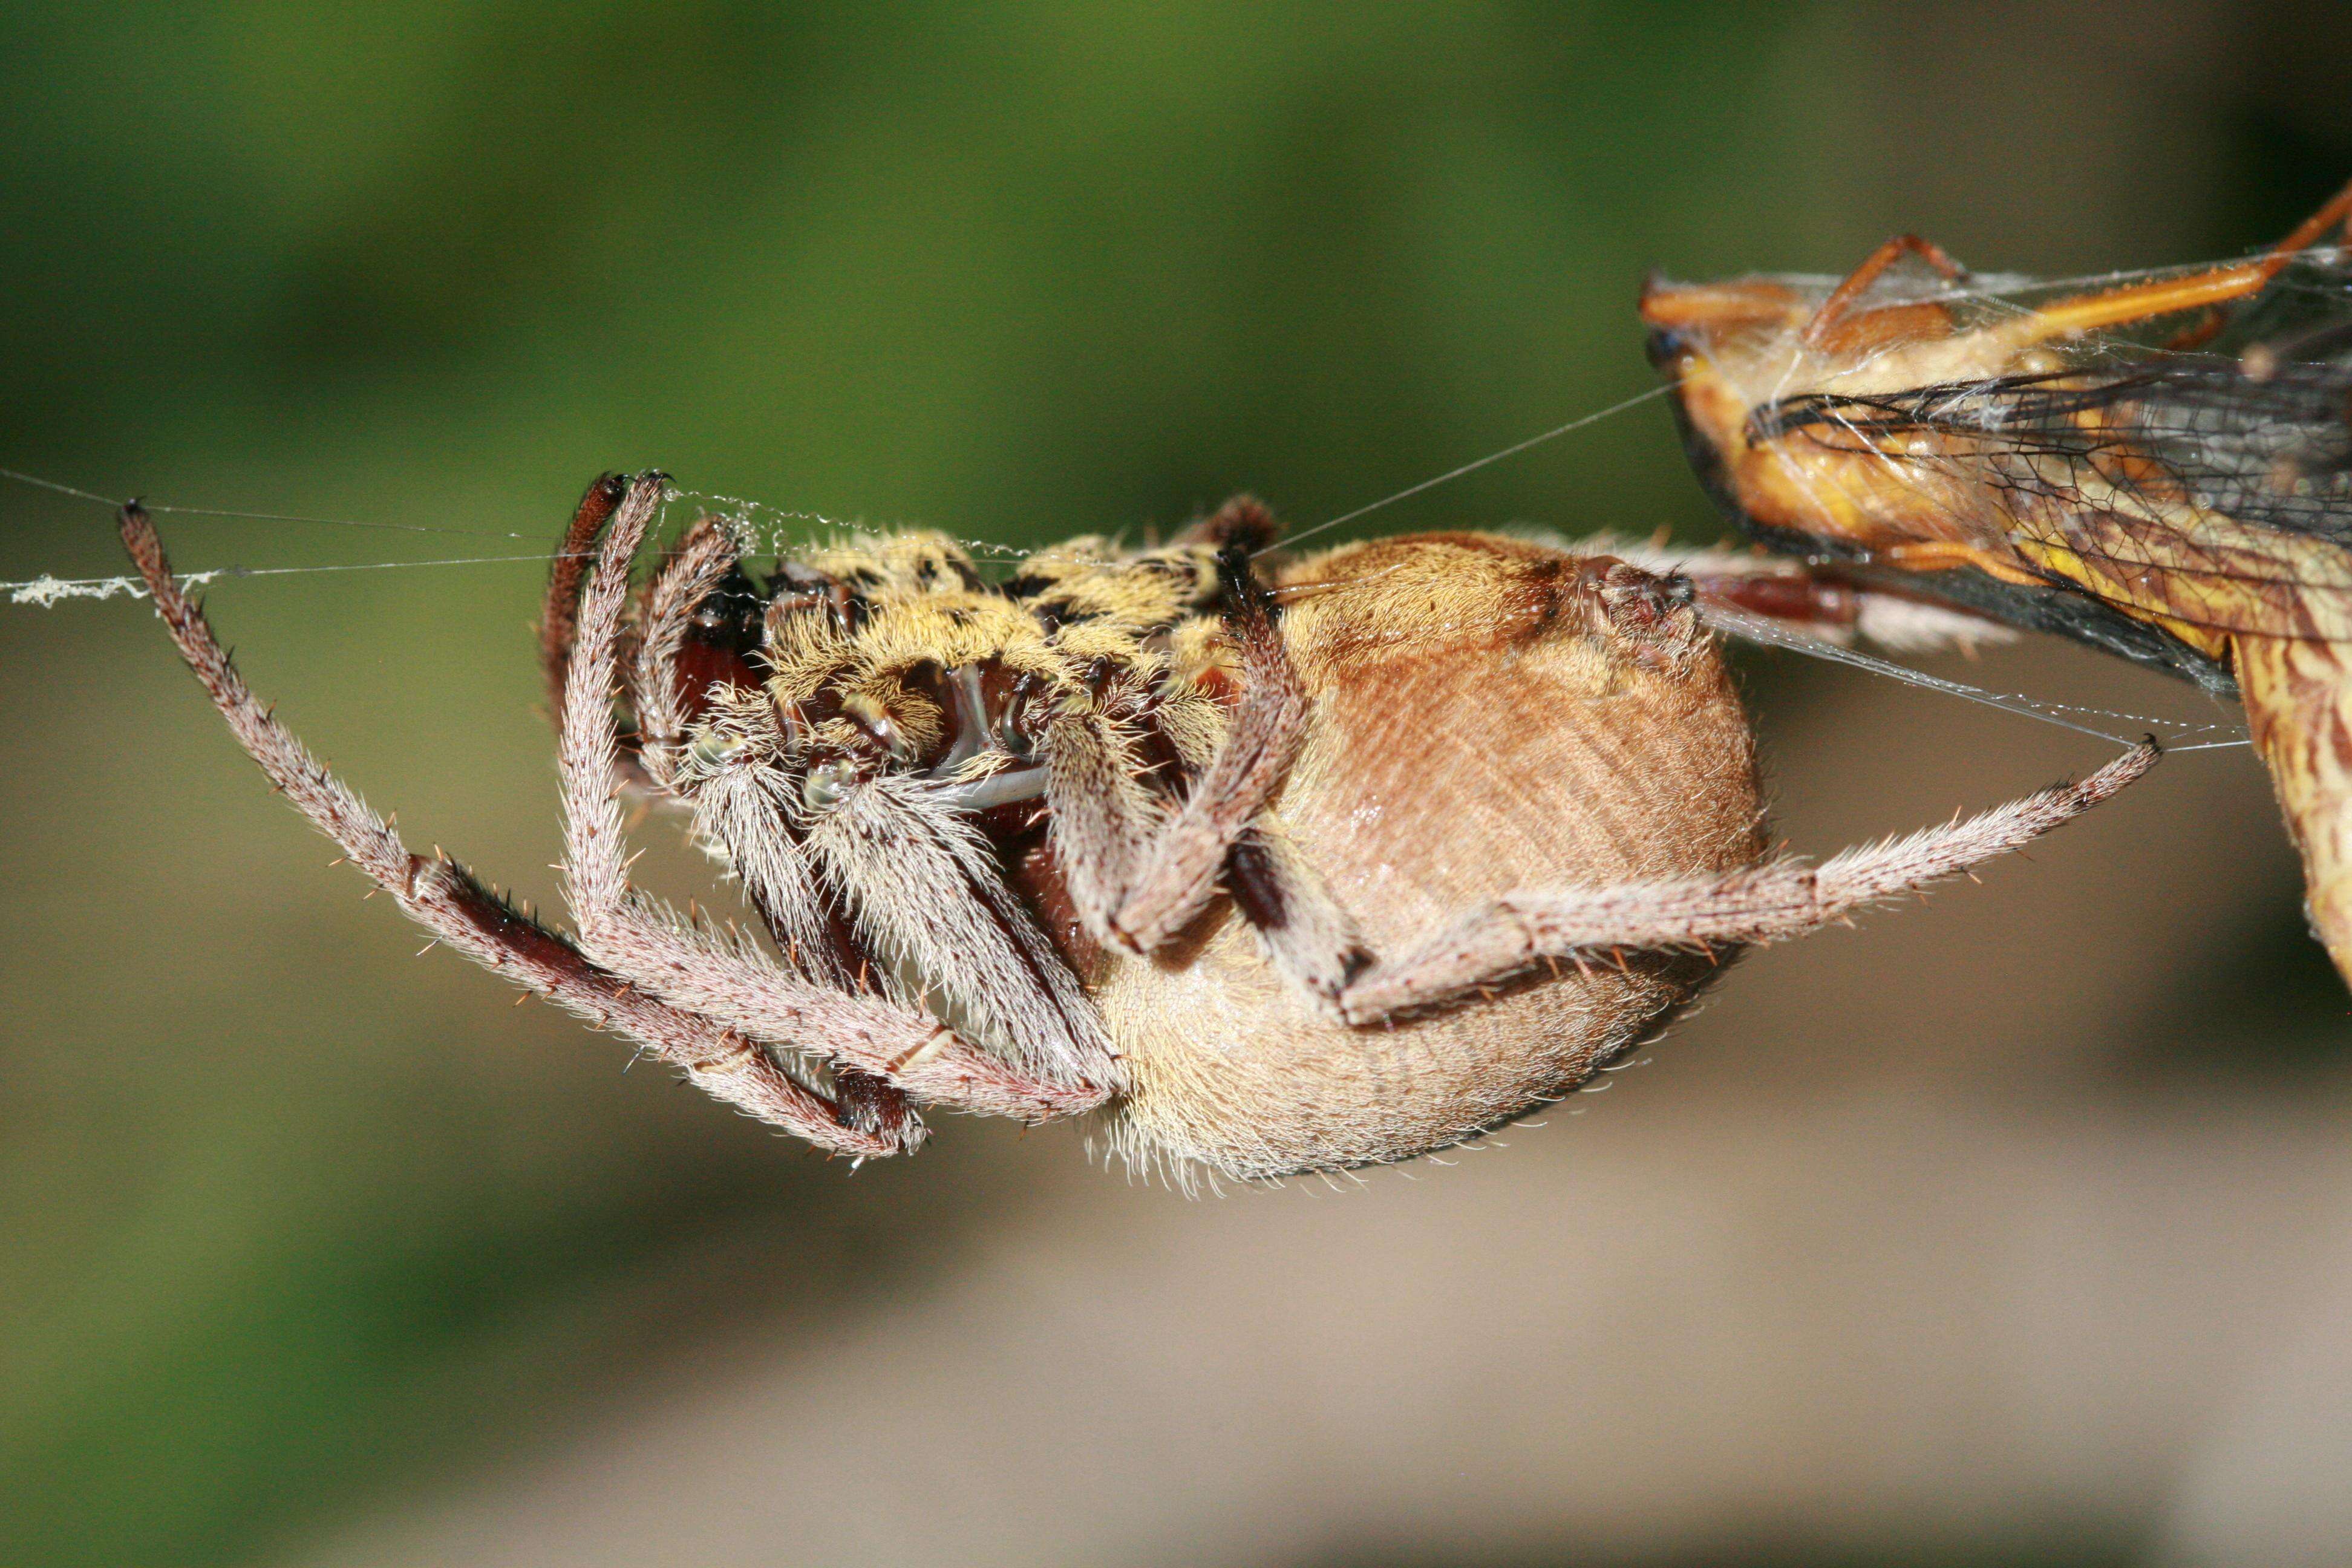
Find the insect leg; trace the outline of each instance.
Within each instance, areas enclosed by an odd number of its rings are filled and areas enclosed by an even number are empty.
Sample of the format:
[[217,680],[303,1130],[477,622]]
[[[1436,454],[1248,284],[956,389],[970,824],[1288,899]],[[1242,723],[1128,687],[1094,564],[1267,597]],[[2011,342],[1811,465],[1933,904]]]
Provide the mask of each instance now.
[[2023,845],[2070,821],[2144,773],[2159,754],[2152,742],[2135,748],[2077,784],[2057,785],[1954,824],[1841,853],[1815,868],[1790,862],[1771,863],[1715,878],[1511,894],[1472,909],[1416,949],[1367,970],[1339,998],[1342,1016],[1359,1025],[1440,1003],[1523,972],[1545,960],[1606,956],[1612,949],[1700,949],[1762,943],[1801,935],[1870,903],[1913,891]]
[[145,510],[133,503],[121,513],[121,536],[173,640],[240,744],[285,795],[411,917],[445,944],[595,1025],[635,1039],[650,1056],[680,1068],[698,1087],[767,1122],[838,1153],[866,1156],[899,1152],[904,1144],[843,1126],[833,1103],[787,1075],[754,1041],[706,1017],[665,1005],[590,961],[564,937],[536,923],[447,858],[416,857],[360,796],[336,778],[254,697],[197,607],[181,591]]
[[1705,333],[1766,325],[1788,327],[1801,326],[1801,298],[1788,286],[1766,279],[1746,279],[1710,284],[1675,283],[1654,271],[1644,280],[1637,310],[1647,325],[1667,334]]
[[2276,274],[2298,253],[2317,244],[2330,230],[2342,228],[2352,222],[2352,183],[2348,183],[2294,230],[2273,246],[2265,255],[2266,276]]
[[[2222,305],[2260,291],[2301,252],[2352,221],[2352,185],[2347,185],[2303,224],[2256,259],[2222,265],[2181,277],[2165,278],[2055,301],[2002,330],[2012,352],[2048,340],[2127,324],[2160,315]],[[2168,346],[2178,351],[2194,347],[2218,331],[2222,320],[2217,315],[2179,335]]]
[[1942,336],[1951,329],[1951,316],[1939,305],[1915,303],[1881,307],[1847,321],[1858,300],[1895,262],[1907,255],[1918,257],[1948,279],[1958,283],[1968,277],[1967,271],[1937,245],[1916,235],[1903,233],[1884,242],[1833,289],[1805,325],[1801,340],[1808,349],[1848,353],[1893,342]]

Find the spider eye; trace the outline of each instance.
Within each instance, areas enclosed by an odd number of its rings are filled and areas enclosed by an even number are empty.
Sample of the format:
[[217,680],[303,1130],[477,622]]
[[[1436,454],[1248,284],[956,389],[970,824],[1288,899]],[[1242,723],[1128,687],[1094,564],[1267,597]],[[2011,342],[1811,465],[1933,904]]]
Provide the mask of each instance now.
[[691,750],[693,761],[701,767],[714,769],[723,764],[747,744],[745,737],[706,730],[695,736]]
[[825,810],[836,805],[856,781],[857,772],[854,765],[842,759],[823,763],[811,769],[803,781],[802,793],[804,805],[812,810]]
[[767,613],[772,625],[779,625],[795,616],[822,610],[828,614],[835,635],[853,636],[865,623],[867,614],[866,601],[845,581],[794,562],[782,563],[772,583],[773,595]]

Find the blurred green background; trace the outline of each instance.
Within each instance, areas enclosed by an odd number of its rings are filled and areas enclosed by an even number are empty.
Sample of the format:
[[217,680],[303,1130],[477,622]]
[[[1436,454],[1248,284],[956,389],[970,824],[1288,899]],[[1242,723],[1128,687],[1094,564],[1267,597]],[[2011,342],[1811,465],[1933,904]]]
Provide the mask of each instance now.
[[[974,1563],[1364,1564],[2341,1562],[2351,1558],[2352,1030],[2296,910],[2294,868],[2244,753],[2196,754],[1985,884],[1749,962],[1643,1069],[1491,1149],[1366,1183],[1190,1202],[1103,1173],[1075,1134],[951,1121],[919,1159],[848,1175],[690,1094],[415,938],[262,787],[136,604],[1,609],[0,1563]],[[2352,27],[2341,11],[2222,5],[1238,5],[442,4],[15,5],[0,18],[0,465],[116,495],[502,534],[490,540],[184,516],[163,520],[184,569],[536,552],[597,470],[657,462],[693,489],[1008,542],[1178,522],[1244,486],[1310,524],[1648,386],[1632,300],[1643,271],[1842,270],[1897,227],[1985,266],[2056,274],[2231,255],[2281,233],[2352,173]],[[532,563],[231,580],[210,605],[257,688],[405,831],[551,900],[553,784],[529,633],[541,570]],[[1788,835],[1812,853],[1998,799],[2095,760],[2078,739],[1854,675],[1748,662]],[[1363,525],[1717,531],[1655,403],[1393,509]],[[0,485],[0,580],[120,571],[102,509]],[[2211,717],[2188,690],[2035,645],[1955,674],[2165,717]],[[684,892],[701,873],[653,824],[652,880]]]

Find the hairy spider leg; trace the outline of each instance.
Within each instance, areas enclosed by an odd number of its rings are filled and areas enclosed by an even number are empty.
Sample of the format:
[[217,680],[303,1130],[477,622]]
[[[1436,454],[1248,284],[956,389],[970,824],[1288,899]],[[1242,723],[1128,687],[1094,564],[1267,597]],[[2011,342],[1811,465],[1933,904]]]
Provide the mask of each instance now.
[[628,665],[627,697],[638,731],[641,761],[650,779],[661,789],[675,791],[677,760],[689,724],[689,700],[698,694],[684,690],[678,667],[698,606],[719,587],[739,557],[734,542],[719,521],[704,516],[688,530],[648,583],[644,594],[635,656]]
[[564,533],[551,565],[540,626],[541,658],[551,719],[561,725],[570,656],[576,636],[579,603],[596,541],[625,492],[624,477],[607,472],[590,484]]
[[619,792],[617,728],[614,712],[618,640],[631,562],[667,490],[666,477],[651,472],[632,479],[604,533],[582,604],[567,682],[559,753],[565,825],[564,884],[583,951],[607,967],[680,1006],[711,1016],[764,1040],[885,1079],[921,1101],[1034,1121],[1090,1109],[1106,1100],[1108,1089],[1093,1083],[1051,1083],[1022,1074],[924,1015],[884,1000],[814,984],[745,942],[721,941],[629,885]]
[[[1294,983],[1331,1003],[1344,1021],[1360,1027],[1454,1002],[1555,959],[1578,963],[1632,951],[1714,951],[1786,940],[1843,919],[1864,905],[1906,894],[2024,845],[2074,818],[2142,775],[2161,754],[2153,741],[2134,748],[2078,784],[2063,784],[1953,824],[1842,853],[1818,868],[1783,860],[1714,877],[1587,889],[1532,889],[1474,907],[1398,958],[1379,961],[1364,948],[1359,927],[1302,855],[1269,852],[1253,829],[1236,849],[1233,894],[1245,915],[1258,897],[1283,911],[1281,921],[1253,921],[1269,934],[1270,956]],[[1824,632],[1852,631],[1866,609],[1931,643],[1958,643],[1978,626],[1975,619],[1810,577],[1780,580],[1775,563],[1724,551],[1691,557],[1696,595],[1741,605],[1741,590],[1768,574],[1795,593],[1749,609]]]
[[832,1152],[861,1157],[900,1152],[899,1142],[845,1125],[834,1102],[789,1076],[754,1039],[706,1017],[667,1005],[591,961],[567,939],[530,919],[448,858],[411,854],[394,829],[311,754],[256,698],[173,575],[148,513],[134,501],[119,517],[122,540],[173,640],[236,738],[279,791],[414,920],[454,950],[592,1023],[632,1039],[651,1057],[677,1067],[707,1093]]
[[1375,964],[1349,984],[1337,999],[1341,1016],[1360,1026],[1445,1002],[1514,976],[1548,959],[1578,960],[1616,950],[1699,950],[1761,944],[1803,935],[1868,904],[1907,894],[2025,845],[2083,814],[2146,773],[2160,753],[2152,741],[2134,748],[2076,784],[2062,784],[1952,824],[1839,853],[1817,868],[1783,860],[1711,878],[1511,893],[1475,907],[1402,956]]
[[[698,694],[688,689],[680,665],[697,611],[734,569],[740,554],[733,536],[721,520],[704,514],[677,542],[643,589],[634,657],[627,661],[626,682],[629,708],[635,717],[639,749],[636,760],[656,787],[678,796],[677,762],[689,725],[689,701]],[[908,1098],[877,1075],[843,1066],[834,1071],[835,1096],[848,1121],[862,1127],[893,1127],[911,1122],[915,1114]],[[747,878],[744,882],[779,951],[792,952],[790,935],[761,896],[764,889]],[[794,966],[804,970],[818,954],[800,952]],[[847,973],[824,978],[846,981]]]
[[1744,634],[1737,617],[1752,616],[1801,635],[1841,645],[1860,637],[1887,649],[1916,654],[1972,650],[1984,645],[2014,640],[2014,629],[1985,614],[1850,575],[1839,563],[1810,563],[1720,545],[1705,547],[1632,546],[1603,535],[1575,546],[1582,553],[1612,553],[1657,574],[1680,574],[1691,582],[1702,611],[1731,612],[1729,619],[1714,621],[1717,629],[1735,637]]
[[1116,739],[1072,719],[1058,722],[1054,732],[1055,768],[1048,789],[1057,825],[1085,824],[1065,837],[1068,886],[1082,920],[1100,939],[1130,952],[1149,954],[1172,942],[1224,887],[1288,976],[1327,1000],[1370,958],[1350,920],[1324,889],[1321,879],[1265,813],[1307,733],[1309,700],[1281,640],[1275,594],[1256,576],[1251,557],[1273,539],[1276,526],[1259,502],[1238,497],[1196,530],[1194,537],[1219,543],[1218,572],[1223,618],[1241,657],[1239,689],[1220,748],[1174,813],[1161,819],[1118,808],[1108,783],[1118,771]]
[[[671,549],[643,589],[633,656],[626,660],[627,706],[635,717],[638,746],[635,761],[654,786],[678,797],[677,762],[689,725],[690,700],[700,694],[688,689],[680,665],[698,609],[719,588],[740,559],[735,540],[722,521],[706,514],[694,521]],[[915,1113],[908,1097],[878,1076],[849,1066],[834,1070],[835,1097],[847,1121],[860,1127],[892,1128],[914,1124]],[[790,952],[790,937],[748,878],[745,882],[779,952]],[[804,969],[815,954],[803,952],[793,967]]]
[[[1552,958],[1577,960],[1612,950],[1704,949],[1763,943],[1804,934],[1873,902],[1911,892],[2030,842],[2102,802],[2148,770],[2160,752],[2149,741],[2076,784],[2059,784],[1957,823],[1840,854],[1817,868],[1784,860],[1714,878],[1517,893],[1475,907],[1403,956],[1381,962],[1365,948],[1358,926],[1307,861],[1260,819],[1304,735],[1308,700],[1279,639],[1270,593],[1248,576],[1245,559],[1231,569],[1226,616],[1244,649],[1245,678],[1224,745],[1185,804],[1141,859],[1149,870],[1114,918],[1145,952],[1171,939],[1211,895],[1222,867],[1240,912],[1267,937],[1270,957],[1294,984],[1334,1005],[1344,1020],[1360,1026],[1454,1000]],[[1861,594],[1800,579],[1796,598],[1776,607],[1790,621],[1859,620]],[[1711,574],[1727,598],[1759,574],[1739,570],[1751,557],[1724,557]],[[1959,629],[1928,606],[1929,630],[1950,637]]]
[[1179,809],[1159,830],[1139,858],[1139,868],[1107,923],[1131,951],[1148,952],[1168,943],[1215,895],[1218,877],[1243,835],[1262,815],[1306,737],[1309,702],[1282,645],[1272,593],[1254,574],[1247,546],[1235,542],[1221,552],[1217,562],[1225,623],[1242,655],[1241,694],[1227,718],[1227,732],[1216,755]]

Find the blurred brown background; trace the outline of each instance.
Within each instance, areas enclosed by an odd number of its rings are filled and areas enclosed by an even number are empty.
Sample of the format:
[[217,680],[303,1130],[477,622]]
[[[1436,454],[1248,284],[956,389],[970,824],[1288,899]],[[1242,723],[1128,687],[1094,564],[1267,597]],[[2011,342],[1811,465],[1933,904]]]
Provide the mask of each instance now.
[[[1746,963],[1708,1007],[1633,1068],[1487,1149],[1365,1179],[1188,1201],[1090,1166],[1079,1133],[952,1121],[918,1160],[849,1174],[693,1096],[415,937],[263,788],[137,605],[1,609],[0,1562],[14,1563],[1030,1563],[1350,1565],[2338,1563],[2352,1559],[2352,1042],[2345,998],[2300,931],[2293,861],[2245,752],[2183,754],[2097,816],[1972,886]],[[0,464],[116,494],[523,535],[494,540],[169,517],[184,567],[535,552],[596,470],[657,462],[692,488],[1005,542],[1178,521],[1244,485],[1305,525],[1647,386],[1632,298],[1642,271],[1841,270],[1900,226],[1980,265],[2055,274],[2231,255],[2276,236],[2352,173],[2352,27],[2330,12],[2221,5],[383,5],[336,10],[257,1],[221,6],[15,5],[0,26]],[[557,830],[530,633],[540,569],[529,563],[227,581],[210,604],[260,690],[404,828],[548,900]],[[1787,836],[1811,853],[2003,798],[2097,759],[2096,742],[1844,671],[1747,661]],[[1367,521],[1716,533],[1655,403]],[[1950,671],[1988,685],[2178,720],[2213,716],[2187,689],[2034,644]],[[102,510],[0,486],[0,581],[119,571]],[[656,826],[653,879],[683,892],[700,872]]]

